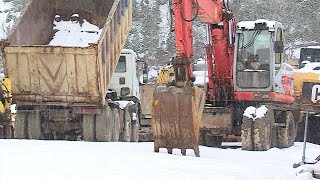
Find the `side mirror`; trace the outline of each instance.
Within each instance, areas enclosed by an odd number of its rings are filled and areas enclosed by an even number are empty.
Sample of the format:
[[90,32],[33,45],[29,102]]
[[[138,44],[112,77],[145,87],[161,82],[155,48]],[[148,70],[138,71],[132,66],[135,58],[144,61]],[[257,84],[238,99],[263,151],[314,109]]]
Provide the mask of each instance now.
[[274,49],[275,53],[283,53],[284,49],[284,45],[283,41],[276,41],[274,44]]

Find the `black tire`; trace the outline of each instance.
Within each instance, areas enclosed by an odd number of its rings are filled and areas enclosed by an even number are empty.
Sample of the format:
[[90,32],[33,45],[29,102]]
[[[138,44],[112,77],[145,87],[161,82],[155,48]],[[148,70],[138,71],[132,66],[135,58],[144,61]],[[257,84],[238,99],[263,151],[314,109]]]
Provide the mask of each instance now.
[[250,151],[254,150],[253,141],[252,130],[254,126],[254,121],[251,119],[245,116],[243,116],[242,124],[241,129],[241,138],[242,150],[246,150]]
[[254,138],[254,150],[257,151],[265,151],[271,148],[271,119],[273,115],[273,114],[270,109],[269,109],[265,117],[263,117],[254,121],[254,130],[253,134]]
[[34,111],[29,113],[29,115],[27,119],[28,137],[28,139],[34,139],[39,140],[37,139],[42,139],[41,123],[41,119],[40,112],[39,110],[34,110]]
[[198,142],[199,145],[206,146],[205,139],[206,131],[204,130],[200,130]]
[[113,108],[112,111],[113,126],[112,133],[112,141],[114,142],[118,142],[120,138],[120,123],[119,110],[117,108]]
[[111,108],[108,106],[104,106],[106,107],[103,107],[101,114],[97,114],[96,117],[96,128],[95,126],[96,134],[96,140],[102,142],[110,142],[112,138],[112,127],[113,129],[112,113]]
[[123,125],[123,130],[121,134],[121,141],[126,142],[130,142],[131,138],[131,114],[127,106],[123,111],[124,111],[123,116],[124,116],[123,119],[124,127]]
[[85,114],[83,116],[83,122],[82,126],[83,138],[84,141],[91,141],[91,142],[95,141],[95,122],[94,124],[95,119],[95,115]]
[[241,133],[241,138],[242,148],[243,150],[256,151],[263,151],[267,150],[271,148],[272,140],[272,125],[274,121],[274,115],[272,107],[268,107],[268,110],[264,117],[257,119],[254,122],[252,119],[245,116],[243,117]]
[[285,127],[278,127],[277,136],[278,134],[278,148],[284,148],[291,147],[294,143],[295,138],[296,134],[296,127],[293,114],[291,111],[286,111],[285,118]]
[[15,119],[15,128],[14,135],[16,139],[26,139],[27,137],[27,115],[29,115],[25,112],[19,111],[17,111]]
[[131,142],[138,142],[139,140],[139,130],[140,126],[139,121],[137,118],[136,120],[132,120],[131,123]]
[[222,144],[223,138],[223,136],[216,136],[208,135],[208,133],[205,137],[205,142],[206,146],[211,147],[215,147],[220,148]]

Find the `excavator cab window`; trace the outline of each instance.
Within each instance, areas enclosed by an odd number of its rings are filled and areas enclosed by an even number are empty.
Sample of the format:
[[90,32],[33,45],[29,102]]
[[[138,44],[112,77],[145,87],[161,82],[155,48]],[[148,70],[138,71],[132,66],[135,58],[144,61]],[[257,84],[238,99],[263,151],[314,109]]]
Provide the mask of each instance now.
[[270,61],[271,37],[271,33],[267,30],[255,29],[257,30],[246,30],[239,34],[238,48],[236,70],[237,85],[242,88],[267,88],[270,84]]

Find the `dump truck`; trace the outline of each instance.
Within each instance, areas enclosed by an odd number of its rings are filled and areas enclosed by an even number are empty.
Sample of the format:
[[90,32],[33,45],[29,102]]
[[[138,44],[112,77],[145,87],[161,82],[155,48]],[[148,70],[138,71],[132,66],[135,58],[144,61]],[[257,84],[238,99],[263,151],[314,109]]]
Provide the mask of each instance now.
[[[137,134],[136,125],[131,126],[140,117],[137,113],[139,108],[137,103],[139,98],[138,88],[132,88],[137,84],[127,84],[133,80],[127,77],[135,78],[129,68],[136,64],[132,61],[125,61],[134,56],[132,51],[122,51],[126,39],[131,28],[132,16],[132,0],[116,0],[112,1],[96,0],[53,0],[49,1],[37,0],[30,0],[18,21],[9,33],[8,37],[1,43],[5,75],[11,79],[13,100],[17,105],[17,112],[15,122],[15,137],[21,139],[58,139],[96,141],[130,141],[137,138],[132,137],[131,134]],[[120,70],[116,78],[115,73],[116,67]],[[68,24],[73,28],[65,29]],[[128,95],[132,97],[127,99]]]

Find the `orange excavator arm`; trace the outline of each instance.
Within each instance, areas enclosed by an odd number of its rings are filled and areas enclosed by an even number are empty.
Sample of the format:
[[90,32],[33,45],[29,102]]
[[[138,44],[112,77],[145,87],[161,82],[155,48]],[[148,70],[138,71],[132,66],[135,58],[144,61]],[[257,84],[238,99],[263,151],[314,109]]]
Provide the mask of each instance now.
[[[198,144],[199,138],[200,123],[204,106],[206,94],[202,89],[193,86],[192,81],[194,81],[192,66],[194,55],[193,48],[192,21],[197,18],[213,27],[224,22],[224,17],[226,11],[223,0],[173,0],[172,4],[173,6],[175,34],[176,48],[176,57],[172,60],[175,76],[175,83],[170,83],[171,86],[165,85],[160,85],[155,88],[153,99],[152,106],[152,130],[154,141],[154,151],[159,153],[159,148],[167,148],[168,153],[172,153],[172,148],[177,148],[181,149],[182,156],[186,154],[186,149],[193,149],[196,156],[200,156],[199,148]],[[212,68],[210,72],[216,72],[213,66],[213,47],[215,43],[224,45],[219,50],[228,49],[225,34],[227,34],[224,29],[215,34],[213,28],[209,32],[209,36],[212,41],[207,44],[207,52],[208,62],[212,64],[207,67]],[[210,80],[215,83],[214,78],[219,76],[215,76],[211,74],[212,78]],[[218,60],[225,61],[224,56]],[[228,71],[223,74],[232,74]],[[229,67],[232,63],[227,63]]]

